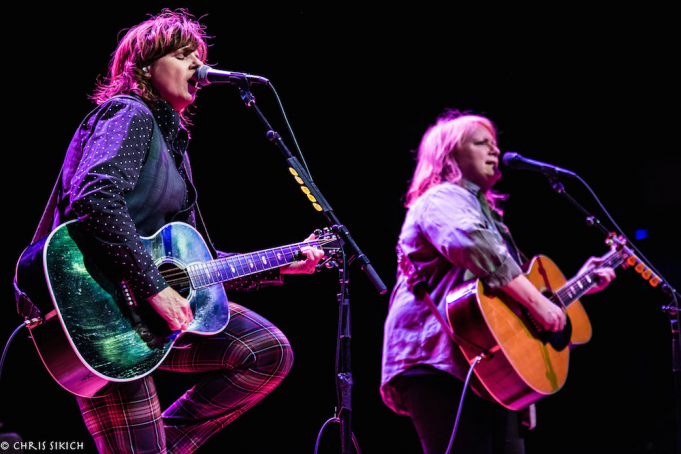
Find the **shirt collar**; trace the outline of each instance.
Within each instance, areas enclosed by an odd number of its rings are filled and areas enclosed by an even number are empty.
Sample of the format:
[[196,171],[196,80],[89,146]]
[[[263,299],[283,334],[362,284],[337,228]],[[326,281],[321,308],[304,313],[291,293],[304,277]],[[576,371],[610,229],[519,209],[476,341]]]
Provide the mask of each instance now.
[[459,184],[473,194],[477,198],[479,197],[481,190],[481,188],[477,185],[471,182],[464,179],[462,179]]
[[172,143],[177,137],[182,128],[179,114],[174,110],[168,102],[162,99],[154,101],[146,101],[158,125],[165,140]]
[[482,208],[485,212],[496,213],[496,209],[491,208],[485,192],[482,191],[480,187],[476,184],[466,180],[462,179],[460,182],[461,186],[468,190],[469,192],[473,194],[480,203]]

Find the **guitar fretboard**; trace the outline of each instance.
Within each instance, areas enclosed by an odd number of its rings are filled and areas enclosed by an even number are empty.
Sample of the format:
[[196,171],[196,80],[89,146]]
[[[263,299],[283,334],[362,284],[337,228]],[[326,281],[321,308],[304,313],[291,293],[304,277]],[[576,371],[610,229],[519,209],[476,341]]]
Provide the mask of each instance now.
[[[567,281],[565,285],[555,292],[555,296],[564,307],[567,307],[582,296],[599,282],[600,278],[595,273],[596,266],[578,275]],[[602,261],[600,267],[607,267],[616,268],[626,260],[628,251],[625,249],[623,250],[613,250],[601,257]]]
[[258,273],[290,264],[299,259],[301,246],[320,248],[319,241],[300,243],[249,253],[237,255],[190,265],[186,269],[193,288],[200,288]]

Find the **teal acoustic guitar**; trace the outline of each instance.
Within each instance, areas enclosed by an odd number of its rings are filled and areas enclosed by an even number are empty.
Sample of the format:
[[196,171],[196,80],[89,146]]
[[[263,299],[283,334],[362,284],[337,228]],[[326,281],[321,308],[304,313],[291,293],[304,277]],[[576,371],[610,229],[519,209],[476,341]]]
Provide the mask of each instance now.
[[[123,283],[110,279],[105,271],[86,254],[85,238],[80,233],[81,222],[73,221],[62,225],[23,252],[17,265],[16,276],[17,286],[41,312],[39,320],[29,326],[30,333],[41,358],[53,378],[70,393],[85,397],[95,397],[107,394],[115,383],[135,380],[152,372],[164,359],[177,340],[179,332],[172,333],[163,319],[145,301],[135,302]],[[199,231],[184,223],[170,223],[150,237],[142,237],[142,241],[169,285],[189,300],[195,318],[185,332],[204,335],[218,333],[227,326],[229,319],[228,302],[223,283],[289,264],[302,258],[300,247],[307,245],[324,250],[327,256],[333,256],[338,250],[337,237],[327,234],[312,241],[218,259],[213,259]]]

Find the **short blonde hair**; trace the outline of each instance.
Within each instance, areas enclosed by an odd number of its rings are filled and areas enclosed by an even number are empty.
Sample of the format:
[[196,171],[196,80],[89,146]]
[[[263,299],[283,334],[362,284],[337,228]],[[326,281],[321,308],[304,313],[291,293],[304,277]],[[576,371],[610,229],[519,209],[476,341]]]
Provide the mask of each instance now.
[[[423,136],[418,149],[417,163],[410,186],[405,198],[405,206],[409,207],[424,193],[432,187],[444,182],[458,183],[461,179],[462,175],[454,155],[460,146],[474,131],[479,124],[490,130],[496,141],[496,128],[490,120],[482,116],[463,113],[448,109],[438,117],[436,123],[430,126]],[[488,197],[493,204],[494,196],[489,192]]]

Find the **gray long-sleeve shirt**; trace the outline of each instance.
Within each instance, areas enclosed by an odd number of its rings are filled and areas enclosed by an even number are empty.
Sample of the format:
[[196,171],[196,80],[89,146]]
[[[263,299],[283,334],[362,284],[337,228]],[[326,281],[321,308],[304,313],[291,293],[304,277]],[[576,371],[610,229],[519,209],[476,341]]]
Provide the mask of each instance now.
[[[507,242],[513,242],[499,212],[490,208],[484,195],[477,186],[465,181],[461,185],[445,182],[426,191],[408,210],[401,232],[399,242],[403,251],[427,279],[429,294],[443,314],[445,298],[449,290],[466,281],[479,277],[490,288],[502,288],[522,272],[514,256],[508,251]],[[464,380],[468,368],[468,364],[459,349],[444,331],[425,303],[417,300],[407,284],[407,278],[398,267],[397,281],[391,296],[389,312],[385,323],[382,368],[381,394],[386,405],[398,414],[407,414],[398,394],[390,383],[394,377],[417,365],[428,365]]]

